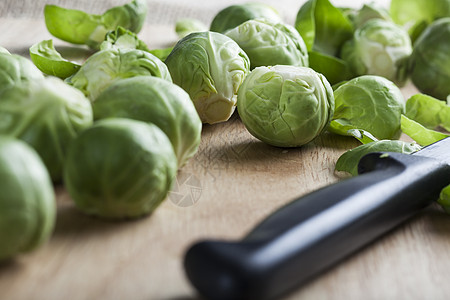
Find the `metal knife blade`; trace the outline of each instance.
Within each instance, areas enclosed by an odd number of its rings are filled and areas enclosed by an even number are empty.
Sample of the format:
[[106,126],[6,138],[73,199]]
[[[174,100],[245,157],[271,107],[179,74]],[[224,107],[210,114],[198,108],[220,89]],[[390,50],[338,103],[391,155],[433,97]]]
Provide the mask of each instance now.
[[257,226],[241,241],[219,241],[209,240],[196,243],[187,251],[184,262],[186,273],[189,279],[205,299],[261,299],[272,299],[300,285],[338,262],[406,220],[438,198],[441,189],[450,183],[450,138],[446,138],[411,155],[396,153],[372,153],[363,157],[359,164],[360,175],[323,188],[293,201],[272,214]]
[[444,139],[430,145],[412,154],[413,155],[417,155],[431,158],[450,164],[450,137]]

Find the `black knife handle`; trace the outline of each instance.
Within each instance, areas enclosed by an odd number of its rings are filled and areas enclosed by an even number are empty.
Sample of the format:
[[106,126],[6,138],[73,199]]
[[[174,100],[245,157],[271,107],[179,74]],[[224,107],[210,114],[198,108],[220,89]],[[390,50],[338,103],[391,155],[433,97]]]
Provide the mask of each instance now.
[[184,264],[187,277],[205,299],[223,300],[257,299],[259,300],[272,299],[296,287],[393,228],[438,198],[440,190],[449,183],[450,173],[450,166],[430,158],[396,153],[372,153],[362,158],[358,166],[360,175],[334,184],[297,199],[277,211],[261,223],[242,240],[237,242],[219,241],[204,241],[194,244],[186,253]]

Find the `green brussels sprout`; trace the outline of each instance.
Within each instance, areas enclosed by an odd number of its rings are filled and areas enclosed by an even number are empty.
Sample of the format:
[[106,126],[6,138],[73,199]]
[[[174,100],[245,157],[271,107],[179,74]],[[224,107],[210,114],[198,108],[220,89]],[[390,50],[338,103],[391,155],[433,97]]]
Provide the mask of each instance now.
[[403,85],[407,78],[407,61],[412,52],[411,42],[408,33],[400,27],[391,22],[386,21],[379,19],[373,19],[368,21],[360,28],[356,30],[353,39],[345,43],[341,51],[342,59],[347,62],[352,72],[357,76],[368,74],[382,76],[394,82],[399,85]]
[[368,4],[364,4],[362,7],[353,18],[353,22],[357,28],[361,27],[362,26],[368,21],[374,19],[381,19],[387,21],[392,22],[392,20],[387,9],[374,3],[370,3]]
[[182,18],[176,22],[175,30],[179,38],[182,38],[194,32],[201,32],[206,31],[209,29],[207,27],[204,23],[199,20],[191,18]]
[[282,21],[281,17],[278,11],[272,7],[266,4],[262,3],[245,3],[241,4],[229,6],[220,11],[213,19],[210,27],[210,31],[222,33],[239,25],[249,20],[256,19],[264,19],[270,22],[277,23],[281,23]]
[[182,87],[190,96],[203,123],[207,123],[212,124],[228,120],[235,108],[238,89],[249,72],[250,63],[247,55],[233,40],[222,34],[214,32],[197,32],[189,35],[179,41],[165,61],[172,77],[174,83]]
[[33,45],[29,50],[31,59],[38,69],[44,73],[48,75],[55,76],[64,79],[72,75],[78,71],[80,67],[78,63],[71,62],[63,58],[59,52],[54,48],[53,44],[53,40],[45,40]]
[[33,250],[48,240],[54,228],[56,212],[56,205],[53,187],[48,173],[36,152],[22,141],[10,137],[0,136],[0,261],[10,258],[19,253]]
[[111,30],[115,30],[119,25],[133,32],[138,33],[141,29],[145,20],[147,12],[147,0],[135,0],[127,4],[111,8],[101,15],[89,14],[80,10],[68,9],[53,5],[45,5],[44,12],[45,22],[48,30],[52,35],[62,40],[75,44],[85,44],[92,48],[96,49],[105,38],[106,33]]
[[154,49],[150,50],[147,46],[146,43],[139,39],[136,34],[124,28],[119,26],[115,31],[111,31],[106,35],[105,40],[100,46],[100,50],[105,50],[113,48],[130,49],[134,49],[146,51],[155,56],[163,62],[172,50],[174,47],[163,48],[165,49]]
[[342,135],[349,135],[348,131],[351,129],[361,129],[367,131],[379,139],[394,139],[400,136],[401,115],[405,110],[404,98],[398,87],[392,82],[383,77],[372,75],[365,75],[353,79],[341,85],[334,91],[335,103],[336,106],[333,118],[328,129],[330,131]]
[[45,79],[23,82],[4,91],[1,96],[0,107],[0,134],[17,137],[25,141],[33,147],[41,157],[49,172],[53,181],[60,181],[62,174],[63,163],[68,145],[81,130],[91,126],[93,118],[92,110],[89,100],[79,91],[55,77],[50,77]]
[[100,50],[104,50],[112,48],[132,49],[136,49],[146,51],[150,51],[146,44],[138,38],[136,34],[131,31],[119,26],[116,30],[108,32],[105,37],[105,41],[100,44]]
[[238,113],[245,126],[251,134],[262,141],[271,145],[285,147],[295,147],[303,145],[311,141],[321,133],[329,123],[333,114],[334,106],[334,100],[332,88],[324,76],[307,67],[301,67],[277,65],[272,67],[256,67],[245,80],[239,91],[238,98]]
[[0,92],[10,87],[20,83],[24,81],[30,81],[42,79],[44,78],[43,74],[34,66],[32,62],[25,58],[21,56],[13,54],[0,53]]
[[115,117],[124,118],[129,118],[155,124],[166,134],[171,142],[178,160],[179,167],[183,166],[196,152],[200,143],[202,124],[193,104],[188,94],[181,88],[176,85],[159,78],[148,76],[140,76],[117,81],[100,94],[100,95],[93,104],[94,118],[99,119]]
[[86,60],[78,72],[68,79],[69,83],[83,92],[91,101],[95,101],[99,94],[113,82],[118,79],[127,78],[142,75],[146,75],[159,77],[171,82],[171,77],[168,68],[160,59],[149,53],[141,50],[133,49],[112,48],[97,52]]
[[98,121],[91,127],[82,132],[72,143],[68,152],[64,177],[64,181],[71,197],[79,209],[88,214],[110,219],[135,218],[151,213],[165,198],[172,185],[177,169],[177,161],[171,144],[166,135],[156,125],[130,119],[112,118]]
[[413,52],[410,59],[410,76],[415,86],[422,92],[444,101],[450,93],[450,57],[449,53],[450,49],[450,18],[443,18],[431,24],[422,34],[415,43]]
[[300,35],[294,27],[281,23],[273,24],[266,21],[257,19],[259,20],[249,20],[234,28],[224,33],[232,39],[243,49],[250,59],[251,69],[260,66],[287,65],[302,66],[308,66],[308,54],[305,43]]

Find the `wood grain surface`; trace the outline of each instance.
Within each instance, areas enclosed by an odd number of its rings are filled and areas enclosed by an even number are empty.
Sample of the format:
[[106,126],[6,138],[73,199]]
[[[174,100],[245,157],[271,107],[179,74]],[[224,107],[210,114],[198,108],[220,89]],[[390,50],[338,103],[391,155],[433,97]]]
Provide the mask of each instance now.
[[[178,174],[177,183],[169,197],[151,216],[133,221],[113,223],[86,216],[77,211],[63,187],[55,187],[58,205],[57,224],[50,241],[34,252],[22,255],[11,261],[0,265],[0,299],[135,299],[173,299],[199,299],[185,277],[182,266],[183,254],[189,245],[201,238],[238,239],[269,214],[294,198],[339,180],[333,171],[335,162],[341,153],[357,145],[353,139],[326,133],[302,148],[285,149],[268,146],[257,140],[248,133],[236,114],[228,122],[214,125],[205,125],[202,132],[202,140],[198,153]],[[436,206],[432,206],[413,219],[284,298],[291,299],[450,299],[450,219]],[[28,49],[32,44],[51,37],[45,27],[43,18],[30,14],[22,17],[0,13],[0,45],[15,53],[27,56]],[[147,23],[139,37],[154,47],[164,47],[176,41],[172,25]],[[84,48],[75,50],[70,45],[60,41],[55,41],[57,49],[72,59],[82,60],[91,53]],[[415,89],[410,85],[403,89],[405,97],[415,93]]]

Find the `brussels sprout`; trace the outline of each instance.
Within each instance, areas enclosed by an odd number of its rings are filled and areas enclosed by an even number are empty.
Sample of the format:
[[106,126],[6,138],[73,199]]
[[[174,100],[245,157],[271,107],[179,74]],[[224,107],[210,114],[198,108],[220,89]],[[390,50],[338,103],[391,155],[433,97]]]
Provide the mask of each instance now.
[[401,115],[404,111],[404,101],[402,93],[396,85],[390,81],[382,77],[373,75],[365,75],[353,79],[343,84],[336,89],[334,93],[336,107],[333,118],[328,129],[332,132],[342,135],[348,135],[348,129],[362,129],[369,132],[379,139],[393,139],[399,137],[400,133]]
[[409,136],[421,146],[426,146],[450,136],[441,132],[440,132],[425,128],[424,126],[419,123],[415,121],[410,119],[403,114],[401,117],[401,128],[402,132]]
[[155,125],[129,119],[112,118],[98,121],[91,127],[82,132],[72,143],[68,152],[64,177],[64,181],[70,195],[79,209],[88,214],[112,219],[129,218],[139,217],[150,213],[164,200],[171,187],[177,171],[177,161],[170,142],[165,134]]
[[78,71],[80,67],[78,63],[71,62],[63,58],[56,50],[53,45],[53,40],[44,40],[32,46],[29,50],[31,59],[38,69],[45,73],[45,74],[55,76],[64,79],[72,75]]
[[347,62],[351,70],[356,76],[369,74],[383,76],[399,85],[403,85],[407,77],[407,60],[412,52],[411,42],[408,34],[400,27],[390,22],[378,19],[374,19],[368,21],[360,28],[355,31],[354,38],[344,44],[341,53],[342,59]]
[[210,27],[210,31],[222,33],[239,25],[249,20],[256,19],[264,19],[270,22],[277,23],[281,23],[282,21],[280,14],[272,7],[266,4],[262,3],[245,3],[241,4],[229,6],[220,11],[213,19]]
[[19,253],[33,250],[49,239],[54,227],[56,212],[56,206],[53,188],[49,175],[41,160],[34,150],[23,142],[10,137],[0,136],[0,261],[10,258]]
[[106,33],[111,30],[115,30],[119,25],[136,33],[141,30],[147,13],[147,0],[135,0],[127,4],[111,8],[101,15],[96,15],[77,10],[67,9],[54,5],[46,5],[44,9],[45,22],[48,30],[54,36],[62,40],[75,44],[85,44],[92,48],[96,49],[105,38]]
[[0,107],[0,134],[17,137],[27,142],[39,153],[53,180],[58,181],[61,177],[66,150],[69,144],[79,132],[92,124],[92,110],[89,100],[78,90],[66,84],[61,80],[55,77],[50,77],[45,79],[23,82],[4,91],[1,96]]
[[207,31],[208,29],[206,25],[202,22],[200,20],[189,18],[185,18],[178,20],[176,23],[175,30],[179,38],[182,38],[194,32],[200,32]]
[[222,34],[214,32],[197,32],[189,35],[179,41],[165,61],[167,65],[174,82],[183,88],[190,96],[202,121],[202,122],[211,124],[225,121],[229,119],[235,109],[237,94],[239,87],[249,72],[250,62],[245,52],[230,38]]
[[441,100],[445,100],[450,93],[450,57],[449,53],[450,49],[450,18],[444,18],[435,22],[428,27],[418,39],[415,44],[413,52],[410,59],[410,76],[415,86],[422,92],[430,95]]
[[224,33],[232,39],[243,49],[250,59],[251,69],[260,66],[285,65],[304,66],[308,66],[308,55],[305,43],[295,28],[281,23],[273,24],[263,20],[249,20],[234,28]]
[[353,22],[357,28],[362,26],[368,21],[374,19],[381,19],[387,21],[392,22],[392,20],[390,16],[388,11],[385,8],[378,5],[374,3],[370,3],[368,4],[364,4],[362,8],[358,11],[354,18]]
[[324,76],[307,67],[301,67],[277,65],[272,67],[256,67],[245,80],[239,91],[238,98],[238,111],[242,121],[250,133],[262,141],[275,146],[292,147],[300,146],[311,141],[321,133],[330,122],[334,108],[333,90]]
[[105,40],[100,46],[100,49],[103,50],[114,48],[129,49],[133,49],[142,50],[150,53],[155,56],[163,62],[172,50],[174,47],[170,47],[162,49],[154,49],[150,50],[147,46],[146,43],[139,39],[136,34],[122,27],[118,27],[115,31],[111,31],[106,35]]
[[102,50],[114,48],[131,49],[136,49],[146,51],[150,51],[145,43],[137,37],[137,35],[131,31],[119,26],[116,30],[108,32],[105,37],[105,41],[100,45],[100,49]]
[[44,78],[43,74],[34,66],[32,62],[25,58],[21,56],[13,54],[0,53],[0,92],[10,87],[25,81],[30,81],[42,79]]
[[76,74],[69,78],[68,82],[80,90],[93,102],[101,92],[117,79],[126,78],[142,75],[146,75],[160,77],[171,82],[171,77],[167,66],[159,59],[150,53],[140,50],[132,49],[113,48],[100,51],[89,57]]
[[188,94],[182,89],[176,85],[159,78],[148,76],[141,76],[132,78],[120,80],[116,82],[106,89],[97,99],[93,104],[94,118],[98,119],[114,117],[130,118],[155,124],[166,134],[171,142],[178,160],[179,166],[183,166],[187,161],[191,157],[196,153],[200,142],[202,123]]

